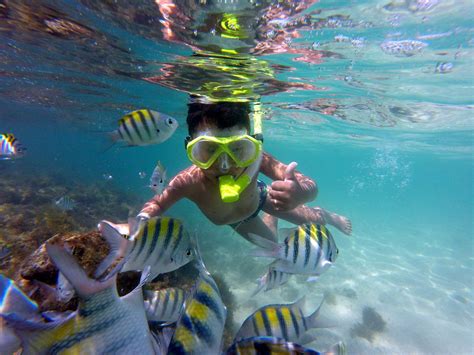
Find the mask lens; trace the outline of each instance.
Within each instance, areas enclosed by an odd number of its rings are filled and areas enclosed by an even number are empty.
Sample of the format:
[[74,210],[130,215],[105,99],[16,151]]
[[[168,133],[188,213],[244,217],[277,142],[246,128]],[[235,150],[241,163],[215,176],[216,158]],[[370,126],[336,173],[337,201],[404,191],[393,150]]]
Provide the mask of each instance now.
[[255,143],[246,138],[229,143],[228,148],[236,162],[240,164],[249,162],[255,158],[257,150]]
[[194,159],[199,162],[206,163],[210,161],[212,159],[219,147],[217,143],[209,141],[203,140],[198,142],[193,146],[191,153]]

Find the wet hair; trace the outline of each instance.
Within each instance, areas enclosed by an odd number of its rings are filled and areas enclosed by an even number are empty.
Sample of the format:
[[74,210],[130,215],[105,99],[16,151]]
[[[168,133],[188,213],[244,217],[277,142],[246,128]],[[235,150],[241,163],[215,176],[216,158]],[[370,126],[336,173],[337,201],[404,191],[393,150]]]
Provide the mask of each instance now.
[[193,137],[197,130],[198,126],[204,126],[214,127],[218,129],[224,129],[234,127],[244,128],[250,133],[250,104],[247,102],[229,102],[203,103],[193,102],[188,105],[187,123],[189,136]]

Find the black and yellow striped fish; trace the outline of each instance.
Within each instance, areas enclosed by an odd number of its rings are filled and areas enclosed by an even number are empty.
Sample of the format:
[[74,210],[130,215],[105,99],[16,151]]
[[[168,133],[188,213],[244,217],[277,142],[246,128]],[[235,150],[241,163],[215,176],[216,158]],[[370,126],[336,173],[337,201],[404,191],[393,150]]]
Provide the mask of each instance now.
[[295,228],[290,229],[283,243],[279,244],[251,234],[248,239],[265,249],[255,251],[253,255],[259,256],[273,257],[279,259],[271,265],[276,270],[289,273],[316,275],[321,275],[336,259],[339,252],[334,240],[330,232],[324,225],[314,224],[303,224]]
[[275,288],[288,282],[289,278],[291,274],[279,271],[274,268],[271,263],[267,272],[262,276],[256,280],[258,286],[251,296],[255,295],[263,289],[265,292]]
[[[167,217],[154,217],[139,225],[137,230],[133,235],[134,240],[128,240],[120,233],[121,227],[107,221],[100,221],[99,226],[102,236],[112,244],[122,244],[120,250],[125,250],[121,253],[125,255],[126,261],[122,268],[122,272],[134,270],[142,270],[146,266],[151,266],[150,279],[153,280],[158,274],[173,271],[190,262],[194,258],[193,247],[191,237],[188,232],[184,229],[183,223],[178,219]],[[114,260],[105,259],[99,266],[96,271],[96,277],[100,276],[111,264]]]
[[[48,322],[44,322],[33,302],[12,285],[12,281],[0,275],[0,323],[2,330],[0,337],[0,353],[12,353],[21,347],[23,353],[28,354],[153,354],[156,347],[155,341],[150,331],[146,317],[142,295],[142,287],[146,281],[148,269],[144,272],[137,287],[130,293],[120,299],[116,286],[117,270],[113,272],[107,280],[101,281],[89,278],[87,274],[68,251],[70,247],[57,240],[46,242],[46,250],[52,261],[67,280],[71,283],[79,298],[78,310],[62,318]],[[9,310],[2,307],[5,299],[11,306]],[[13,333],[17,339],[8,340],[5,336]],[[7,341],[7,346],[2,345]]]
[[169,139],[178,127],[178,123],[176,119],[165,114],[147,109],[143,109],[131,112],[122,117],[118,122],[118,129],[110,134],[114,141],[124,141],[130,146],[141,146],[161,143]]
[[176,329],[169,345],[168,354],[192,354],[196,355],[207,354],[220,354],[222,338],[227,312],[226,308],[222,301],[220,292],[215,282],[205,267],[200,258],[199,253],[197,253],[199,260],[197,264],[200,271],[199,278],[194,287],[194,291],[186,301],[184,311],[182,316],[178,322]]
[[243,339],[232,344],[227,350],[226,355],[321,355],[344,355],[346,352],[344,343],[340,342],[332,346],[326,352],[321,352],[303,347],[303,346],[292,342],[288,342],[281,338],[261,336],[262,337],[254,337]]
[[180,315],[185,299],[185,291],[179,288],[167,288],[155,291],[147,290],[144,291],[144,297],[145,309],[148,321],[164,323],[172,323],[177,321]]
[[310,316],[304,316],[302,309],[302,305],[304,298],[292,304],[282,305],[277,304],[264,306],[256,311],[245,320],[236,335],[235,340],[256,336],[268,336],[281,338],[287,341],[298,342],[304,344],[314,340],[312,336],[306,333],[309,329],[320,327],[323,325],[318,322],[318,318],[323,301],[317,309]]
[[19,141],[15,137],[12,133],[7,133],[5,134],[0,134],[0,160],[6,160],[15,158],[23,156],[25,152],[25,150]]

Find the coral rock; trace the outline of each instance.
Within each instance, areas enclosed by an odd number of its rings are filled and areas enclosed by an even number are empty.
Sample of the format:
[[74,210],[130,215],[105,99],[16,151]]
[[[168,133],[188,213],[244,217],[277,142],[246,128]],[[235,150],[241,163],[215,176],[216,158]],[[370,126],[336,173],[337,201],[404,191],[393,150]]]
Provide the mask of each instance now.
[[[59,239],[66,243],[72,250],[74,256],[78,262],[85,270],[91,276],[99,264],[109,252],[109,248],[106,242],[102,237],[99,232],[94,231],[82,234],[74,233],[61,235],[59,234],[51,238],[55,240]],[[56,283],[57,275],[57,269],[48,256],[43,243],[23,264],[20,271],[21,277],[28,280],[37,280],[51,285]]]

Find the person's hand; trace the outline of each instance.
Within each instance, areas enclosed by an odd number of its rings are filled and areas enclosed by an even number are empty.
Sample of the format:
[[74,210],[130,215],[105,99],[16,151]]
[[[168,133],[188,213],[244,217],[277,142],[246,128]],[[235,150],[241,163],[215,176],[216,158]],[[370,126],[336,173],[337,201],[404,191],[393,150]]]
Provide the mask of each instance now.
[[270,198],[270,201],[276,210],[283,211],[291,210],[304,203],[306,198],[305,193],[295,175],[295,170],[297,166],[297,162],[292,162],[286,168],[284,180],[277,180],[272,183],[268,193]]

